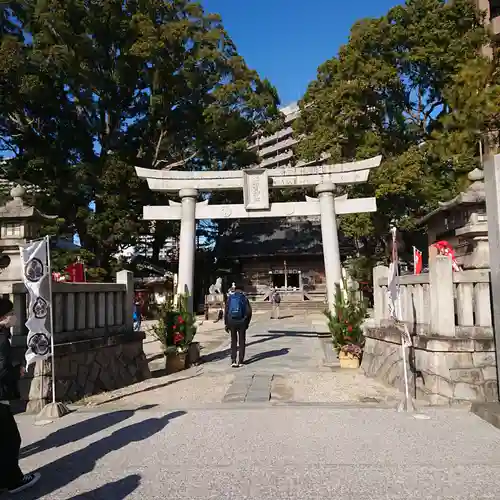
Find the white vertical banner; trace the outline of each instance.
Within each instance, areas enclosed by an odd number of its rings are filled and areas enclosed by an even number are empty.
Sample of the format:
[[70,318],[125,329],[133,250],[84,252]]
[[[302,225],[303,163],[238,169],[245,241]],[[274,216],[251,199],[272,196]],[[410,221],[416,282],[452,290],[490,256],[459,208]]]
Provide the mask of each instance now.
[[50,357],[52,353],[51,305],[51,275],[48,237],[20,247],[20,251],[23,270],[23,279],[29,300],[26,325],[28,332],[26,360],[27,366],[36,361],[44,360]]
[[392,245],[391,260],[389,268],[388,285],[388,299],[390,316],[395,322],[399,326],[399,330],[401,335],[401,352],[403,368],[405,392],[404,400],[399,404],[398,411],[403,411],[412,412],[414,407],[409,388],[409,381],[406,352],[407,348],[412,346],[412,340],[407,325],[403,320],[400,291],[399,257],[398,252],[397,229],[394,225],[391,229],[392,241]]
[[[387,290],[388,294],[388,304],[390,317],[397,322],[403,322],[400,291],[399,259],[397,237],[396,239],[397,231],[396,227],[391,227],[392,241],[392,245],[391,260],[389,265],[388,280],[388,286]],[[402,341],[406,347],[412,346],[412,341],[406,324],[404,324],[404,330],[402,333]]]

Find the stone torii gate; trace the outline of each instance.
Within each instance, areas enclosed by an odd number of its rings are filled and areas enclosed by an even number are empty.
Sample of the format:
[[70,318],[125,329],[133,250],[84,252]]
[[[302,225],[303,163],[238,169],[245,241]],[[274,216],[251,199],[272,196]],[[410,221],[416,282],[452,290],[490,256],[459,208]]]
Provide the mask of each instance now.
[[[181,202],[170,201],[168,206],[143,206],[143,216],[145,220],[181,220],[178,281],[177,294],[187,293],[193,295],[196,219],[219,219],[320,216],[328,303],[329,309],[333,310],[336,285],[340,283],[342,278],[336,215],[376,211],[376,198],[347,199],[347,195],[334,198],[335,184],[349,184],[366,182],[371,169],[380,165],[382,157],[378,156],[367,160],[343,164],[312,166],[305,164],[301,166],[267,169],[253,168],[236,171],[188,171],[156,170],[136,167],[137,176],[146,180],[151,191],[174,192],[179,194]],[[291,188],[315,186],[318,198],[307,197],[305,202],[269,203],[269,189],[287,187]],[[208,200],[197,202],[199,192],[209,192],[219,190],[243,190],[244,204],[210,205]]]

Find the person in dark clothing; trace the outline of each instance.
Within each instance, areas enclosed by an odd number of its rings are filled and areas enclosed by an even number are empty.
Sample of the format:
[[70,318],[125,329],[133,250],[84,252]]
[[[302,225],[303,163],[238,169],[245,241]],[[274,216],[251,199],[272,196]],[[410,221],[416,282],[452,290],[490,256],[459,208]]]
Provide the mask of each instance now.
[[141,303],[137,300],[134,301],[133,318],[133,330],[136,331],[140,331],[141,327]]
[[21,365],[14,366],[12,362],[10,338],[11,334],[10,329],[15,323],[15,317],[13,313],[13,305],[10,300],[2,298],[0,302],[0,492],[7,490],[11,494],[18,493],[34,485],[40,478],[40,473],[32,473],[23,475],[19,467],[19,457],[21,442],[19,431],[10,407],[10,401],[19,399],[18,381],[25,371]]
[[[231,333],[231,363],[232,367],[239,367],[244,363],[246,342],[246,331],[252,319],[252,309],[248,299],[239,287],[235,287],[234,292],[228,295],[224,315],[225,329]],[[236,360],[238,350],[238,363]]]

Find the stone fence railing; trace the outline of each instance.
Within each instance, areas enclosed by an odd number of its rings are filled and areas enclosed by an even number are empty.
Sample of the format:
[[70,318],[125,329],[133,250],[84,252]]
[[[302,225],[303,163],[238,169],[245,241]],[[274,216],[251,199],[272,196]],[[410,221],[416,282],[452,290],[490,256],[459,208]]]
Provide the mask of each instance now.
[[[496,361],[492,324],[490,290],[490,272],[486,270],[472,270],[453,272],[449,257],[430,255],[429,274],[400,277],[400,295],[402,319],[407,325],[412,336],[412,347],[408,351],[408,364],[411,376],[412,395],[429,400],[435,404],[451,404],[475,401],[480,402],[498,401]],[[389,318],[387,289],[388,285],[388,267],[376,267],[374,271],[374,317],[366,322],[364,331],[366,340],[361,367],[367,375],[402,389],[403,385],[403,371],[400,347],[401,339],[400,329]]]
[[[488,270],[470,270],[453,272],[450,259],[446,257],[435,257],[428,274],[414,275],[405,275],[400,277],[400,295],[402,319],[409,325],[411,333],[430,333],[446,336],[474,336],[492,333],[492,324],[490,294],[490,274]],[[389,313],[387,287],[388,283],[388,267],[381,266],[374,268],[374,318],[379,324],[389,319]]]
[[[63,283],[53,282],[52,291],[54,322],[54,340],[56,344],[78,341],[133,330],[133,302],[134,298],[133,279],[133,273],[122,271],[117,274],[116,283]],[[17,283],[12,286],[14,307],[18,321],[13,332],[13,343],[17,346],[26,345],[27,330],[25,326],[27,314],[27,295],[23,283]]]
[[[59,401],[72,402],[99,392],[113,390],[149,377],[149,371],[143,348],[144,333],[133,331],[134,280],[132,272],[122,271],[117,274],[116,283],[52,283],[52,295],[54,327],[56,396]],[[26,405],[28,411],[38,411],[51,397],[51,359],[31,365],[27,375],[21,381],[21,396]],[[18,282],[12,286],[14,309],[19,321],[13,330],[12,344],[16,358],[20,361],[24,358],[27,340],[26,323],[28,300],[24,284]]]

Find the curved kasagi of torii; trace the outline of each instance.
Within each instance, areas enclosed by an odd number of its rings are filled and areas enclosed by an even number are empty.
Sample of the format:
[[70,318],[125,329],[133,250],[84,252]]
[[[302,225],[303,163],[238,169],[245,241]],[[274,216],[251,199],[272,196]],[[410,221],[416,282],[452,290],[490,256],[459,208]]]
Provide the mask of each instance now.
[[[321,216],[321,222],[328,305],[333,310],[335,290],[342,279],[336,215],[376,211],[376,198],[349,199],[345,196],[335,198],[335,185],[362,183],[367,181],[371,169],[380,166],[382,155],[368,159],[347,163],[319,165],[302,164],[292,167],[282,167],[270,169],[252,168],[234,171],[189,171],[159,170],[136,167],[137,176],[147,180],[149,188],[153,191],[178,193],[182,202],[169,201],[169,206],[143,206],[144,220],[181,220],[178,292],[192,294],[194,269],[196,219],[218,219]],[[315,187],[318,198],[306,197],[306,201],[273,203],[269,202],[269,189],[290,187]],[[244,204],[210,205],[208,201],[196,202],[199,192],[243,189]]]
[[377,156],[369,159],[347,163],[319,165],[310,166],[306,163],[299,163],[292,167],[281,167],[270,169],[250,168],[241,170],[229,171],[214,170],[204,171],[191,171],[161,170],[136,167],[136,172],[139,177],[147,180],[149,188],[153,191],[175,192],[185,188],[191,188],[203,191],[228,190],[243,189],[244,176],[246,172],[266,171],[269,175],[269,188],[298,187],[306,187],[315,186],[325,182],[332,182],[336,184],[349,184],[366,182],[371,169],[379,166],[383,156]]
[[[306,197],[306,202],[269,203],[268,189],[288,187],[301,187],[306,188],[332,182],[335,185],[367,182],[370,170],[380,165],[382,157],[378,156],[370,159],[355,162],[330,165],[284,167],[271,169],[253,168],[235,171],[188,171],[158,170],[135,167],[139,177],[147,180],[149,188],[153,191],[178,193],[185,189],[195,189],[200,192],[209,192],[219,190],[230,190],[243,189],[245,196],[245,204],[217,205],[210,205],[206,202],[197,203],[195,219],[211,219],[302,216],[320,216],[317,198]],[[376,198],[347,199],[339,196],[335,202],[335,211],[337,215],[376,211]],[[170,201],[168,206],[144,206],[143,215],[145,220],[181,220],[181,204]],[[258,188],[256,193],[261,198],[259,204],[252,199],[251,189],[246,189],[247,186],[255,186],[257,182]]]

